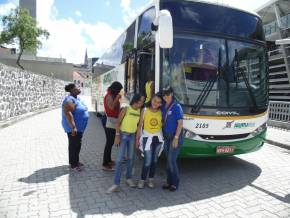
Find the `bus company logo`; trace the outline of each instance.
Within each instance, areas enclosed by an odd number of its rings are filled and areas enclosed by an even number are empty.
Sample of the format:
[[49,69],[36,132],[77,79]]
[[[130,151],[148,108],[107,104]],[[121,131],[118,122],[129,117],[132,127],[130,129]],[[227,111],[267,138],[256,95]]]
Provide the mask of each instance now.
[[232,111],[216,111],[216,114],[220,116],[224,116],[237,115],[237,116],[240,115],[238,112]]
[[251,127],[255,127],[255,123],[235,123],[234,128],[236,129],[247,128]]
[[225,127],[222,129],[227,129],[232,128],[234,121],[235,120],[228,122],[227,121]]

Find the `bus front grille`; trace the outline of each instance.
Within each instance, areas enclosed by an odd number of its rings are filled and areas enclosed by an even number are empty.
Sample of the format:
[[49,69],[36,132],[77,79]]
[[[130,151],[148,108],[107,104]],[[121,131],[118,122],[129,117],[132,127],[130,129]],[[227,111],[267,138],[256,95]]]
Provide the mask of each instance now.
[[233,140],[238,139],[245,138],[249,136],[249,133],[245,133],[247,134],[230,135],[198,135],[202,138],[206,140]]

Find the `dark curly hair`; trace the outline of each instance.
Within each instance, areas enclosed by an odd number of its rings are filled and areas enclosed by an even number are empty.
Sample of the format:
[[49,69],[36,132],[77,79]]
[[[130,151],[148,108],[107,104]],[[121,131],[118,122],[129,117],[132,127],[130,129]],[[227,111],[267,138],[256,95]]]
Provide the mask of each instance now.
[[71,83],[65,86],[65,91],[68,92],[70,92],[77,86],[73,83]]

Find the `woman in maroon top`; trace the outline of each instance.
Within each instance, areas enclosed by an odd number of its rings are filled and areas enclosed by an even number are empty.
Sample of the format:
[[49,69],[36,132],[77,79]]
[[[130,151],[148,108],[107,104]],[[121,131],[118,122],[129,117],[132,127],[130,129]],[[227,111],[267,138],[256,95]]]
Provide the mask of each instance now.
[[115,162],[111,159],[111,155],[112,145],[113,147],[116,132],[115,129],[117,120],[120,110],[120,101],[121,97],[120,92],[123,88],[122,84],[116,81],[110,85],[110,86],[107,91],[107,93],[104,99],[104,105],[105,111],[107,118],[105,127],[106,139],[106,143],[104,151],[103,160],[103,170],[108,171],[113,171],[114,169]]

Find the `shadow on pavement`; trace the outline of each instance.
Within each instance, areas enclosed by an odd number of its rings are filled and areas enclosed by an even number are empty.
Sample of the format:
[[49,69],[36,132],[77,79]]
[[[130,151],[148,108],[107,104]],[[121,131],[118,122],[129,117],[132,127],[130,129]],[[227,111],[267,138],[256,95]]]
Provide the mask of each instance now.
[[[106,190],[113,184],[114,173],[110,172],[105,172],[101,170],[101,164],[105,138],[100,121],[93,115],[91,115],[88,129],[84,137],[84,142],[81,154],[81,158],[82,162],[86,163],[86,171],[79,173],[73,173],[69,174],[69,184],[70,202],[72,210],[80,217],[84,217],[86,215],[120,213],[124,215],[129,215],[141,210],[154,210],[158,208],[167,207],[184,204],[225,194],[241,189],[253,183],[261,173],[261,169],[257,166],[253,164],[236,157],[203,159],[180,160],[179,165],[181,181],[180,188],[177,192],[172,193],[162,190],[161,187],[165,178],[165,160],[160,160],[157,167],[156,184],[156,188],[151,190],[147,187],[141,190],[127,187],[122,176],[121,193],[106,194]],[[140,175],[141,161],[136,158],[134,174],[134,179],[139,179]],[[113,157],[115,157],[117,148],[114,148]]]
[[[143,188],[142,190],[129,188],[124,184],[124,179],[121,185],[121,193],[106,194],[106,190],[112,185],[114,173],[103,172],[100,170],[82,172],[81,174],[69,174],[69,188],[71,208],[80,218],[86,215],[101,214],[120,213],[126,215],[130,215],[135,212],[142,210],[153,210],[164,207],[179,205],[210,198],[232,192],[243,188],[253,183],[256,178],[260,175],[261,169],[255,165],[235,157],[231,158],[217,159],[206,159],[184,160],[179,162],[180,174],[181,180],[180,189],[176,192],[172,193],[161,189],[165,176],[164,170],[165,166],[165,160],[159,161],[156,178],[156,189]],[[139,179],[141,162],[137,160],[135,165],[136,169],[134,178]]]
[[[289,203],[289,195],[284,198],[275,195],[251,184],[261,175],[261,170],[258,166],[237,157],[219,158],[188,159],[179,161],[180,176],[181,180],[180,189],[176,192],[172,193],[162,190],[161,187],[165,178],[165,160],[161,158],[158,164],[156,176],[156,189],[145,188],[141,190],[127,187],[122,176],[121,193],[106,194],[106,190],[112,185],[114,173],[102,171],[101,167],[105,136],[100,120],[91,113],[88,128],[84,136],[80,159],[85,165],[85,171],[79,173],[69,172],[68,166],[60,166],[52,168],[40,169],[28,177],[19,179],[19,181],[27,183],[43,183],[53,181],[57,178],[68,173],[69,199],[71,210],[76,213],[78,217],[85,217],[85,215],[104,214],[118,213],[125,215],[130,215],[138,211],[145,210],[152,211],[159,208],[164,208],[179,205],[210,198],[239,190],[247,186],[251,186],[265,192],[281,201]],[[139,180],[142,161],[136,158],[134,172],[134,178]],[[112,157],[116,157],[117,148],[114,148]],[[32,193],[24,193],[29,196]]]
[[27,177],[18,179],[18,181],[28,183],[44,183],[53,181],[60,177],[69,173],[69,167],[68,165],[65,165],[56,167],[50,168],[46,168],[35,171],[33,174]]
[[282,197],[265,189],[264,189],[253,184],[250,185],[250,186],[255,188],[256,189],[265,193],[282,202],[290,204],[290,194],[289,194],[284,197]]

